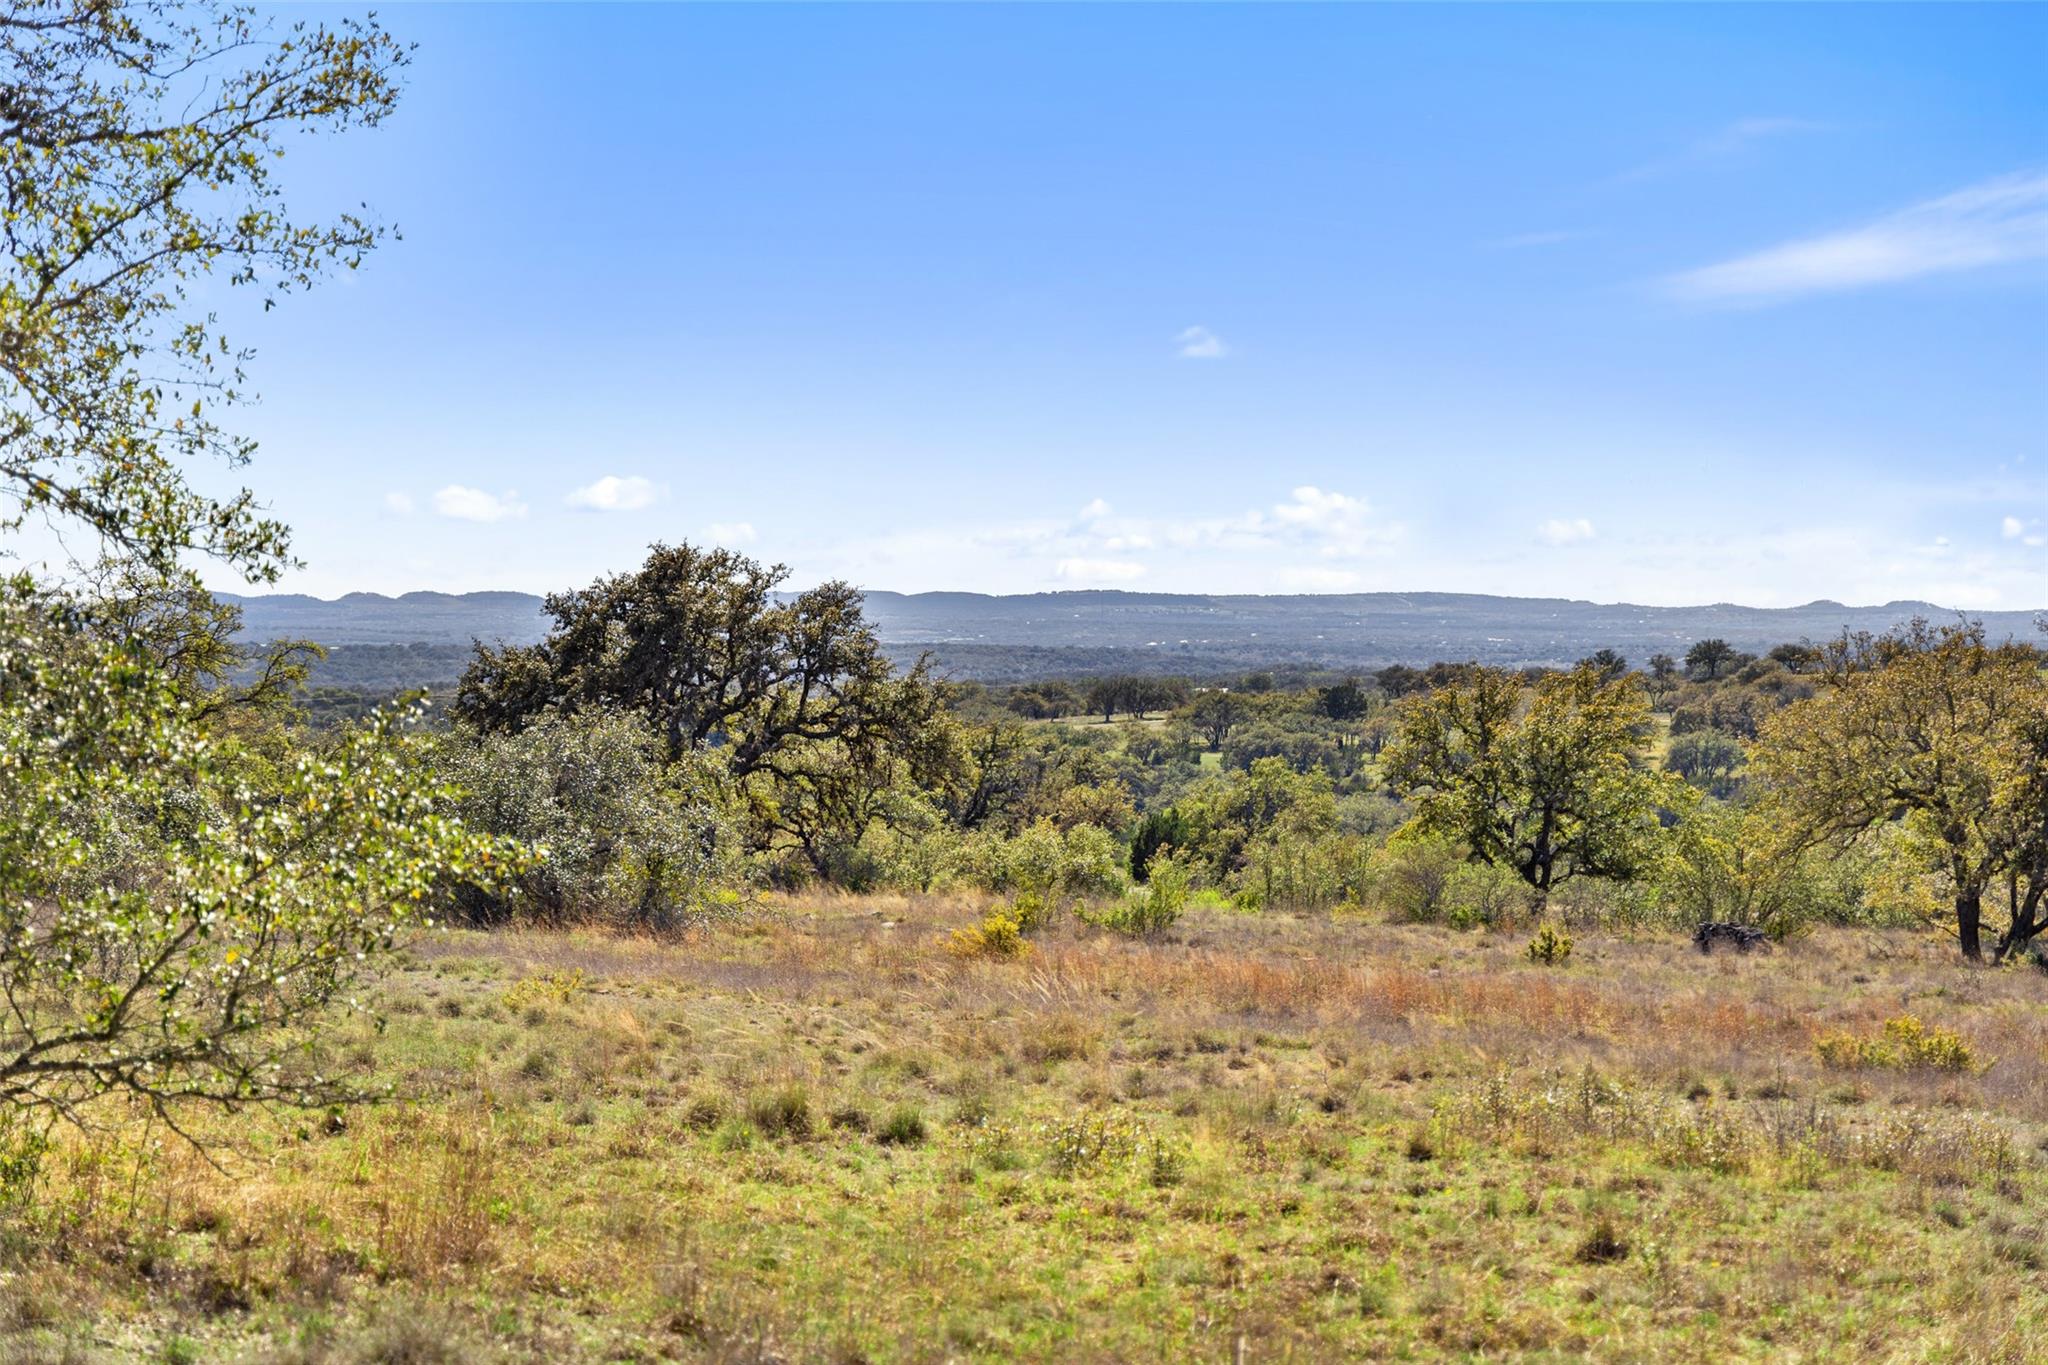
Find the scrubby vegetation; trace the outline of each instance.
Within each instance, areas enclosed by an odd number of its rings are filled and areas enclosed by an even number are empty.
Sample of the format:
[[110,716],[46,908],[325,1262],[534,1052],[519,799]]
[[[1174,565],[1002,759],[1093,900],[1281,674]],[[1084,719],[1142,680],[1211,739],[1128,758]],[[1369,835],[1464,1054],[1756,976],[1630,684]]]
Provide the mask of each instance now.
[[891,662],[846,583],[783,593],[784,571],[726,549],[658,544],[641,567],[548,599],[553,632],[533,647],[481,647],[432,725],[411,702],[361,709],[305,689],[315,645],[252,646],[191,570],[195,555],[268,579],[290,564],[285,528],[188,480],[192,457],[251,453],[217,416],[237,395],[233,348],[186,292],[213,270],[276,299],[361,258],[382,236],[362,221],[287,222],[271,175],[284,132],[377,121],[407,52],[369,20],[257,44],[242,12],[48,4],[0,23],[11,271],[0,287],[3,532],[35,516],[82,531],[106,557],[59,580],[9,579],[0,608],[0,1360],[919,1359],[1346,1358],[1381,1354],[2022,1359],[2042,1338],[2048,1047],[2038,952],[2048,881],[2048,688],[2039,651],[1960,621],[1743,654],[1715,639],[1637,669],[1608,649],[1567,668],[1400,664],[1370,676],[1104,677],[985,689]]
[[[2023,1361],[2048,1325],[2037,1288],[2048,1242],[2048,1023],[2034,970],[1961,974],[1939,944],[1911,931],[1823,928],[1767,957],[1700,957],[1683,941],[1578,930],[1566,962],[1530,963],[1524,935],[1193,905],[1167,935],[1129,938],[1071,919],[1038,931],[1026,957],[954,955],[948,939],[1000,907],[971,897],[771,898],[759,916],[666,942],[594,932],[444,932],[418,941],[376,991],[374,1013],[325,1033],[320,1061],[391,1102],[270,1124],[199,1116],[225,1170],[135,1116],[93,1132],[55,1131],[50,1148],[9,1168],[5,1305],[17,1359],[163,1358],[175,1341],[203,1360],[1191,1358],[1299,1359],[1547,1354],[1598,1359],[1827,1357]],[[1974,1065],[1836,1064],[1824,1040],[1893,1038],[1904,999],[1925,1031],[1962,1040]]]

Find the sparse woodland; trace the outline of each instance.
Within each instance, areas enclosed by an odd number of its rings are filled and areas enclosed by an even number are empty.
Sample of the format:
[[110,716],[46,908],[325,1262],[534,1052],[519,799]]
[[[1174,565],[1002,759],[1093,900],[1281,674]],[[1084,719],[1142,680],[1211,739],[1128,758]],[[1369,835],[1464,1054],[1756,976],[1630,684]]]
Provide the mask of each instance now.
[[0,145],[10,262],[0,288],[0,474],[10,530],[60,523],[104,552],[65,580],[10,579],[0,609],[0,1361],[259,1361],[1581,1358],[2027,1361],[2048,1337],[2048,684],[2037,642],[1996,640],[1965,620],[1741,653],[1714,639],[1672,656],[1513,671],[1424,659],[1366,676],[1100,677],[992,688],[890,664],[844,583],[786,595],[783,571],[717,547],[654,545],[643,564],[551,597],[545,642],[479,650],[435,710],[305,692],[306,642],[252,643],[191,572],[207,556],[265,580],[291,563],[288,536],[253,496],[203,493],[193,463],[254,453],[230,428],[241,355],[188,293],[203,276],[283,301],[379,245],[372,221],[291,222],[274,180],[283,133],[374,124],[394,103],[407,50],[371,20],[321,28],[220,9],[46,1],[0,15]]

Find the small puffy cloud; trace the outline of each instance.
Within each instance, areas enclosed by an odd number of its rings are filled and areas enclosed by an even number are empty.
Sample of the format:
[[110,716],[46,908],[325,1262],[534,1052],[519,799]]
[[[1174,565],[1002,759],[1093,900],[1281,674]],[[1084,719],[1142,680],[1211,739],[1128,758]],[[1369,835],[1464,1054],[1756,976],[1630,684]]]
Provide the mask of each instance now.
[[1566,519],[1555,518],[1544,521],[1537,529],[1537,538],[1547,545],[1560,546],[1585,542],[1594,538],[1595,530],[1589,519],[1583,518]]
[[1112,510],[1111,505],[1104,499],[1098,497],[1093,499],[1079,510],[1078,519],[1085,521],[1099,520],[1110,515]]
[[1314,543],[1323,556],[1333,558],[1363,555],[1380,551],[1398,534],[1398,529],[1373,524],[1370,505],[1362,498],[1305,484],[1292,490],[1291,500],[1273,506],[1268,523],[1290,540]]
[[410,516],[416,511],[414,499],[407,493],[400,491],[386,493],[383,500],[386,510],[398,516]]
[[1127,582],[1143,576],[1146,571],[1145,566],[1134,561],[1092,558],[1068,558],[1058,561],[1054,574],[1061,580],[1072,582]]
[[2008,515],[2001,520],[2001,535],[2006,539],[2019,541],[2022,545],[2032,548],[2038,548],[2048,544],[2048,537],[2033,528],[2040,526],[2039,521],[2024,521],[2019,517]]
[[1351,528],[1363,522],[1370,511],[1365,500],[1345,494],[1305,485],[1293,489],[1291,501],[1277,505],[1273,510],[1274,517],[1282,523],[1323,531],[1336,531]]
[[1207,328],[1199,325],[1193,325],[1182,330],[1174,339],[1180,356],[1184,358],[1203,359],[1220,358],[1229,352],[1221,338]]
[[436,492],[431,499],[433,510],[439,515],[453,519],[489,523],[525,517],[528,509],[515,490],[497,496],[484,490],[458,485],[449,485]]
[[1989,180],[1849,229],[1792,241],[1731,260],[1670,276],[1664,283],[1673,296],[1694,302],[1767,303],[1816,293],[1847,290],[2048,257],[2048,175],[2022,174]]
[[757,530],[749,521],[711,523],[706,529],[707,537],[715,544],[725,547],[732,547],[751,544],[758,539]]
[[627,512],[643,510],[659,500],[662,491],[645,477],[607,475],[588,485],[575,489],[566,499],[570,506],[597,512]]

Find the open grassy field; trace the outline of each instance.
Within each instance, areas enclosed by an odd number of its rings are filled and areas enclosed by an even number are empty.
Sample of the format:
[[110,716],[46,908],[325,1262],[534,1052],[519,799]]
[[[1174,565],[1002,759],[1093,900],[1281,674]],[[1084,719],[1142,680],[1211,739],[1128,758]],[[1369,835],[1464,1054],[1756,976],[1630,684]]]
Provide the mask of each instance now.
[[[0,1361],[937,1360],[1747,1359],[2024,1361],[2042,1359],[2048,1318],[2048,981],[2034,970],[1964,971],[1939,940],[1829,931],[1761,956],[1701,958],[1684,940],[1580,937],[1563,965],[1528,962],[1525,939],[1340,919],[1196,912],[1157,942],[1056,925],[1020,960],[960,959],[943,944],[978,908],[955,900],[833,899],[782,904],[743,925],[675,944],[538,933],[425,937],[380,990],[384,1030],[353,1022],[333,1039],[331,1064],[380,1076],[400,1098],[342,1115],[198,1120],[203,1132],[237,1139],[218,1169],[140,1118],[58,1142],[33,1193],[10,1209],[0,1294]],[[1937,1045],[1884,1022],[1909,1014],[1957,1038]]]

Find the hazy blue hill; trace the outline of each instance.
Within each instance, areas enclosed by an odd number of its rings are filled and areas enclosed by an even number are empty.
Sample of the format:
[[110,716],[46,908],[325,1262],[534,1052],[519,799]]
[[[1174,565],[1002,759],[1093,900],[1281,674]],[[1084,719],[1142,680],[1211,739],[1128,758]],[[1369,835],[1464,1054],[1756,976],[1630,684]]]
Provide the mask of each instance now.
[[[1394,662],[1477,659],[1500,664],[1567,663],[1602,647],[1614,648],[1638,662],[1659,651],[1679,654],[1694,640],[1717,635],[1753,652],[1787,640],[1824,639],[1847,629],[1880,631],[1915,616],[1952,620],[1955,611],[1919,601],[1855,607],[1824,600],[1788,608],[1759,608],[1723,603],[1678,608],[1434,592],[1267,596],[1080,591],[1001,596],[954,592],[907,594],[878,591],[867,594],[868,612],[893,653],[906,658],[928,649],[955,675],[995,680],[1115,671],[1210,673],[1281,664],[1364,669]],[[516,592],[412,593],[396,597],[356,592],[331,601],[294,594],[240,597],[249,633],[260,638],[307,637],[338,649],[334,680],[353,669],[343,651],[358,646],[437,646],[431,650],[376,651],[376,675],[417,662],[436,671],[420,683],[448,677],[472,640],[530,643],[545,631],[540,597]],[[2033,611],[1971,613],[1995,635],[2034,639]]]

